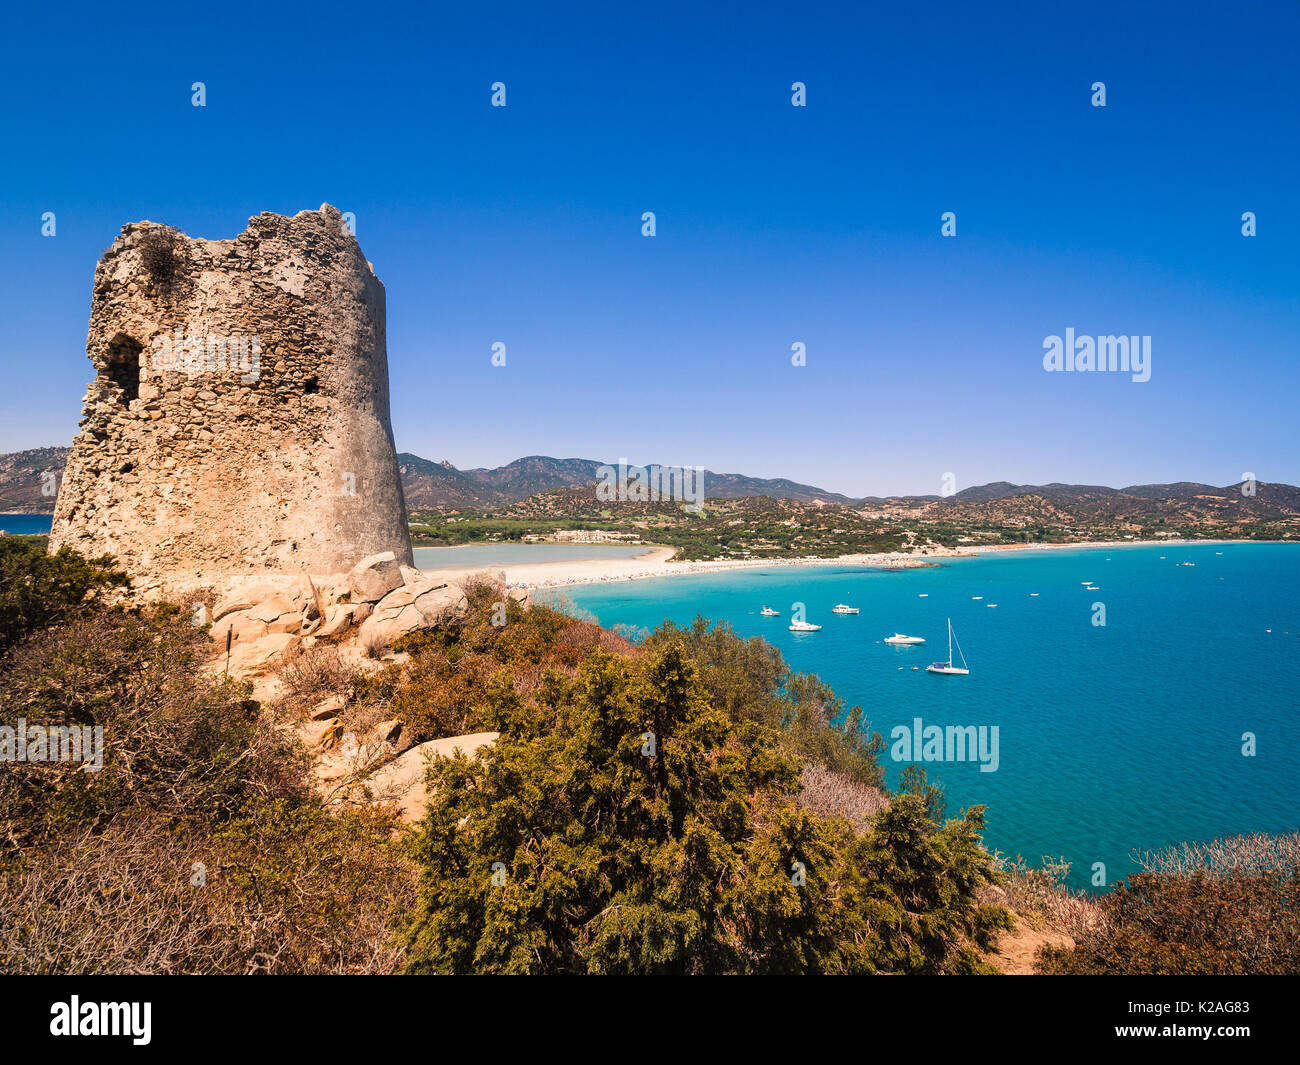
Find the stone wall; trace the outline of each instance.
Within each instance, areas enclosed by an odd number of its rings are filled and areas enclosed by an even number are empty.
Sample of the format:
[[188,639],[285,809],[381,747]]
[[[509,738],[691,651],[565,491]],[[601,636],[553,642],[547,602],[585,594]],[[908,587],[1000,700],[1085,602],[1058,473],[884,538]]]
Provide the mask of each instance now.
[[291,217],[262,213],[235,240],[203,241],[150,222],[127,225],[102,258],[95,273],[87,352],[96,372],[56,503],[51,550],[65,544],[91,556],[111,552],[143,584],[196,581],[255,571],[339,572],[376,553],[392,551],[400,564],[412,564],[410,537],[390,426],[384,290],[337,210],[326,205]]

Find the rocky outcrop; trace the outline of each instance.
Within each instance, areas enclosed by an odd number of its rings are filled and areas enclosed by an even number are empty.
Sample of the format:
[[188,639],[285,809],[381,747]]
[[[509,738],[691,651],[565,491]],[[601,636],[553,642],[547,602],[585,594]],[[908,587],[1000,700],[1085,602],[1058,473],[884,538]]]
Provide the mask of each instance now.
[[529,607],[527,594],[506,593],[502,571],[458,572],[442,576],[398,565],[392,553],[379,553],[345,573],[291,576],[281,575],[232,578],[223,584],[209,620],[218,653],[210,668],[226,671],[225,648],[230,647],[229,674],[237,678],[256,678],[272,669],[289,655],[323,641],[339,646],[354,659],[363,659],[413,631],[437,627],[464,614],[468,604],[466,589],[471,583],[485,580],[501,586],[501,594]]
[[472,760],[480,749],[494,743],[500,734],[496,732],[485,732],[425,742],[411,748],[369,775],[363,785],[368,799],[373,802],[394,803],[401,820],[411,823],[422,817],[430,799],[425,780],[430,763],[440,757],[455,758],[459,753]]
[[372,614],[361,624],[358,637],[363,645],[387,644],[418,629],[435,627],[448,618],[463,613],[467,602],[464,591],[459,584],[433,578],[425,578],[410,585],[406,585],[387,594],[375,606]]
[[406,576],[392,551],[369,556],[357,564],[348,574],[348,586],[353,602],[376,603],[390,592],[402,587],[406,581]]
[[[367,557],[386,552],[393,560],[384,580],[412,561],[406,513],[390,429],[384,290],[337,210],[327,205],[292,216],[259,214],[235,240],[205,241],[150,222],[127,225],[102,258],[95,273],[87,351],[96,373],[59,492],[49,547],[70,546],[89,556],[112,553],[143,588],[261,571],[343,573]],[[260,620],[270,631],[291,629],[291,609]]]

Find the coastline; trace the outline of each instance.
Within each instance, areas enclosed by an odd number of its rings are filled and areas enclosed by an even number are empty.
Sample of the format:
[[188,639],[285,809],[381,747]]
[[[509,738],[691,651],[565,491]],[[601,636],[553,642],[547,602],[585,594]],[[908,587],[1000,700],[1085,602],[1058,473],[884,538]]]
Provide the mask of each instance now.
[[672,562],[675,548],[655,547],[643,555],[628,559],[523,564],[504,567],[508,586],[531,590],[585,584],[660,578],[683,575],[697,575],[724,571],[792,566],[851,565],[883,569],[923,568],[935,565],[927,556],[899,553],[847,555],[829,558],[813,557],[762,559],[710,560]]
[[886,570],[929,568],[938,565],[942,559],[971,558],[994,552],[1112,549],[1132,547],[1180,547],[1250,543],[1285,543],[1290,541],[1171,539],[1159,541],[1089,541],[1074,543],[989,545],[977,548],[948,549],[940,547],[921,552],[899,552],[822,557],[808,556],[793,558],[708,560],[673,562],[674,548],[653,545],[644,554],[628,558],[575,560],[468,567],[424,572],[452,575],[490,569],[504,573],[507,588],[526,591],[732,571],[795,566],[855,566]]

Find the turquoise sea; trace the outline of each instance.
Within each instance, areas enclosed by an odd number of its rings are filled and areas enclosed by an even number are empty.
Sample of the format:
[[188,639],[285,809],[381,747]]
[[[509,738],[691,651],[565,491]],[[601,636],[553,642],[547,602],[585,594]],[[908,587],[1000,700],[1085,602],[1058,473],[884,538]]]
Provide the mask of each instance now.
[[[986,846],[1031,861],[1060,855],[1073,863],[1072,884],[1088,887],[1097,862],[1104,863],[1107,884],[1135,871],[1131,853],[1180,841],[1243,833],[1300,829],[1300,545],[1243,544],[1022,551],[947,561],[938,568],[890,571],[845,567],[782,567],[564,588],[563,595],[607,626],[622,623],[651,628],[666,618],[685,624],[697,615],[730,622],[741,636],[762,635],[777,646],[794,669],[818,673],[849,704],[859,703],[888,743],[895,726],[998,726],[998,768],[984,773],[975,761],[922,763],[944,787],[950,814],[976,803],[987,805]],[[950,617],[971,671],[969,677],[930,675],[923,667],[947,656],[946,618]],[[800,634],[788,632],[790,611],[798,601],[821,632]],[[880,642],[895,631],[927,638],[925,646],[898,648]],[[861,608],[857,617],[831,614],[838,601]],[[904,766],[885,754],[891,782]],[[1254,736],[1254,756],[1242,754],[1247,732]],[[1105,626],[1095,625],[1096,603],[1105,605]],[[779,618],[760,617],[764,603],[782,612]]]

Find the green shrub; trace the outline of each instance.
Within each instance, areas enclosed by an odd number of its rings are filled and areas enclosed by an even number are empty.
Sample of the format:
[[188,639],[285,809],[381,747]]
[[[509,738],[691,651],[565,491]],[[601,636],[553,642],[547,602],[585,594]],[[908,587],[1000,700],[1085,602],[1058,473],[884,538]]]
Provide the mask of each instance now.
[[112,556],[87,559],[65,547],[53,555],[47,554],[47,537],[0,536],[0,655],[31,634],[68,618],[85,615],[98,607],[111,589],[130,587],[126,573],[113,569]]
[[456,973],[952,972],[987,971],[977,958],[1009,920],[1003,910],[978,904],[975,893],[996,875],[978,840],[982,810],[940,827],[929,819],[921,796],[901,795],[875,817],[871,833],[859,837],[844,818],[818,818],[795,804],[800,766],[772,726],[716,708],[683,640],[664,637],[652,653],[634,657],[591,652],[571,677],[551,669],[530,702],[507,684],[489,685],[487,711],[502,737],[475,760],[442,760],[430,770],[433,797],[415,845],[422,872],[419,899],[408,934],[408,971]]

